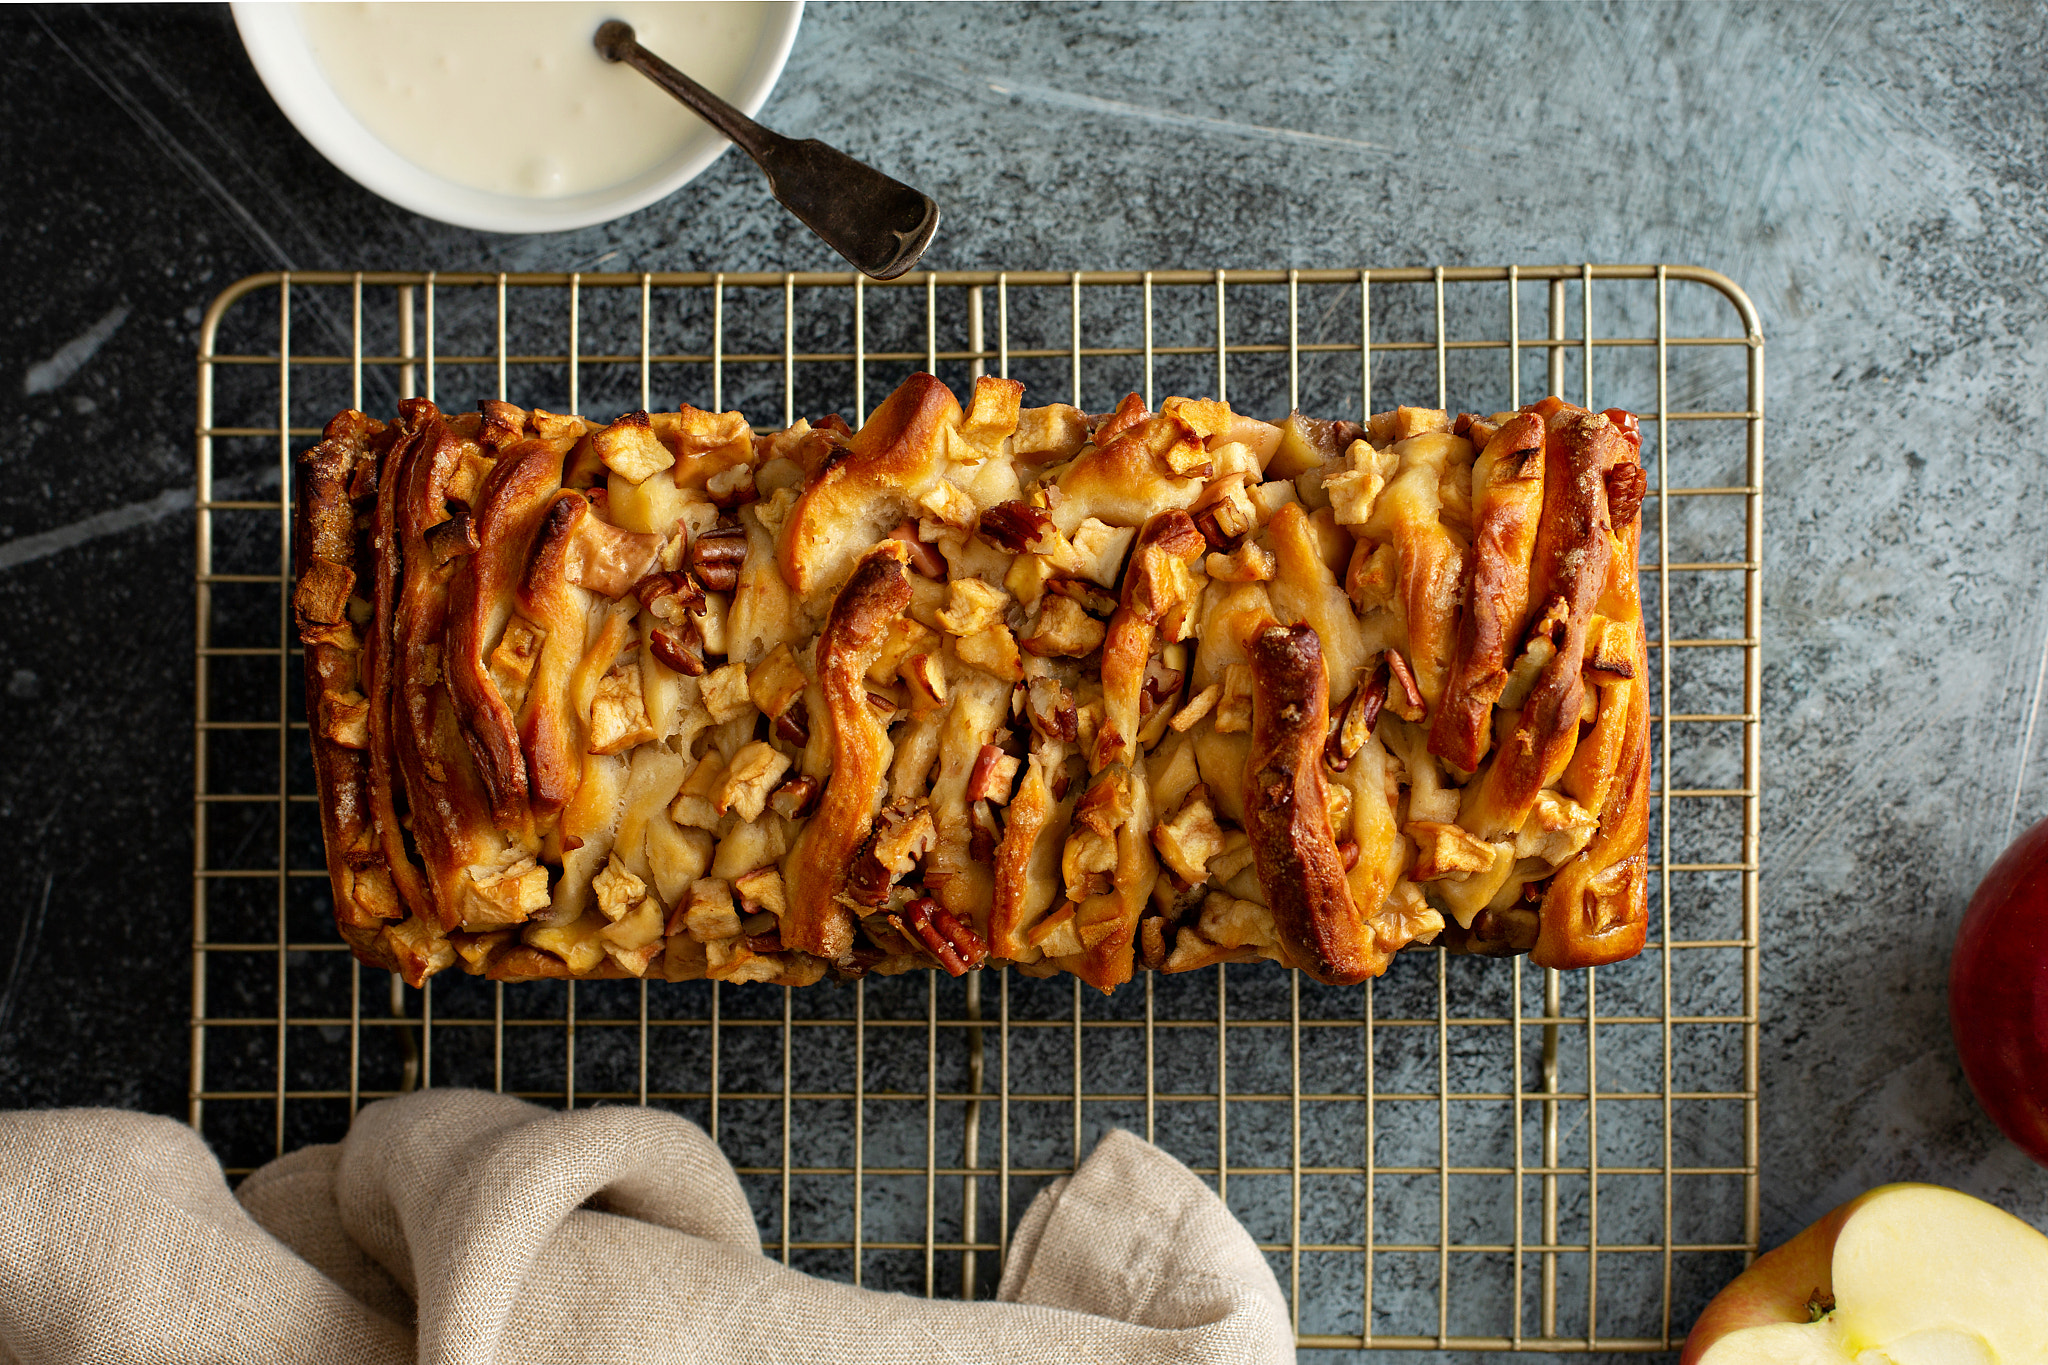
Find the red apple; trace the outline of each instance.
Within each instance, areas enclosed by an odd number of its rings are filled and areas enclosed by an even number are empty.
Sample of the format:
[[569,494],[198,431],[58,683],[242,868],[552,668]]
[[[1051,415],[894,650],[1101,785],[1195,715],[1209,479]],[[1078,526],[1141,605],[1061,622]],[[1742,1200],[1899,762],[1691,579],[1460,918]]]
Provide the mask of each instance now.
[[2048,1166],[2048,820],[2029,829],[1996,861],[1978,887],[1959,929],[1951,968],[1949,997],[1952,1032],[1967,1079],[1984,1109],[2010,1139],[2038,1162]]
[[1877,1188],[1841,1206],[1774,1251],[1759,1258],[1705,1309],[1686,1340],[1679,1365],[2019,1365],[2048,1359],[2048,1238],[2000,1209],[1958,1192],[1930,1185],[1896,1184]]

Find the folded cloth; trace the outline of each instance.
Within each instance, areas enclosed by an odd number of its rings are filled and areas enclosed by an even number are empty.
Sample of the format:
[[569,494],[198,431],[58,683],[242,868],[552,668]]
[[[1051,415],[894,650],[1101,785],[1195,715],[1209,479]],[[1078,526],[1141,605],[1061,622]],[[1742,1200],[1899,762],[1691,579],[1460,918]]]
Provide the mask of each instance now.
[[1272,1362],[1295,1358],[1286,1305],[1262,1253],[1213,1193],[1171,1156],[1125,1132],[1110,1132],[1074,1174],[1038,1194],[1016,1231],[996,1302],[933,1301],[816,1279],[767,1258],[735,1172],[705,1132],[679,1115],[625,1106],[555,1112],[492,1093],[436,1089],[365,1107],[342,1143],[299,1149],[255,1171],[231,1194],[217,1163],[193,1131],[168,1119],[108,1110],[0,1113],[0,1359],[9,1362],[432,1362],[891,1362]]

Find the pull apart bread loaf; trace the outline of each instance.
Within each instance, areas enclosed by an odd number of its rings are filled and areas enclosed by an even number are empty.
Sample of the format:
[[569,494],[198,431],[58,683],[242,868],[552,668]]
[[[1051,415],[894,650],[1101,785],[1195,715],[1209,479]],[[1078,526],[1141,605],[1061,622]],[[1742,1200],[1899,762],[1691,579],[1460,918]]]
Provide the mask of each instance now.
[[410,399],[393,425],[344,411],[300,462],[296,606],[336,920],[358,957],[415,982],[452,965],[496,979],[629,976],[800,984],[936,966],[956,975],[994,960],[1111,989],[1140,966],[1169,972],[1266,957],[1337,984],[1376,976],[1411,943],[1575,967],[1631,957],[1644,942],[1648,744],[1636,557],[1644,483],[1635,418],[1548,401],[1486,418],[1402,407],[1366,423],[1250,420],[1220,402],[1171,399],[1155,414],[1134,395],[1106,416],[1059,404],[1023,409],[1021,384],[980,378],[965,409],[939,380],[915,374],[855,432],[835,418],[757,434],[737,412],[631,413],[608,426],[493,401],[458,416]]

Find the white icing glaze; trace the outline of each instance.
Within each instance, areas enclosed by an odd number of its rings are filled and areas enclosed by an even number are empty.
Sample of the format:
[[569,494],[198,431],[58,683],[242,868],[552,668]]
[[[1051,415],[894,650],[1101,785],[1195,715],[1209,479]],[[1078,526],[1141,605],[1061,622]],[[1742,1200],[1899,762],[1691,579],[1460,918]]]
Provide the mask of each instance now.
[[634,178],[677,156],[702,124],[631,68],[607,63],[592,48],[591,35],[606,18],[633,23],[642,43],[720,95],[733,99],[761,40],[767,7],[742,2],[650,3],[645,0],[540,0],[524,3],[309,3],[298,6],[309,47],[340,99],[370,131],[406,159],[453,182],[491,192],[551,199],[600,189]]

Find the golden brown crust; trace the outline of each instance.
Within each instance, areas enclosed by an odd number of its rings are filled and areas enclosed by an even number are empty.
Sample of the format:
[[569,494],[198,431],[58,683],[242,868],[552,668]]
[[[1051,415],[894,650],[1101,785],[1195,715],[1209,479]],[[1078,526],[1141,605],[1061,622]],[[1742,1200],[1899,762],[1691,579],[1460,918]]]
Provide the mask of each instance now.
[[1111,832],[1116,857],[1109,890],[1082,899],[1074,911],[1073,926],[1083,951],[1058,958],[1063,967],[1106,993],[1130,978],[1133,966],[1133,945],[1140,919],[1159,872],[1150,834],[1154,821],[1143,763],[1112,766],[1098,775],[1089,792],[1082,795],[1077,810],[1087,807],[1090,795],[1108,786],[1119,787],[1129,814]]
[[904,546],[887,539],[862,557],[834,602],[818,642],[816,663],[832,739],[833,767],[819,807],[792,848],[783,868],[790,903],[783,919],[782,940],[789,947],[833,961],[846,957],[853,946],[853,913],[841,901],[851,866],[869,835],[880,806],[892,745],[868,698],[864,677],[882,649],[890,623],[908,608],[912,599]]
[[1508,681],[1506,672],[1528,616],[1530,561],[1541,520],[1544,497],[1544,425],[1534,413],[1520,413],[1496,431],[1473,468],[1476,499],[1474,537],[1456,654],[1432,724],[1430,750],[1464,772],[1474,772],[1490,746],[1494,705]]
[[442,668],[450,581],[458,566],[429,549],[435,529],[450,521],[448,482],[478,449],[436,413],[421,418],[419,441],[399,477],[401,500],[397,520],[405,571],[394,634],[396,752],[409,800],[410,830],[435,897],[441,930],[450,931],[469,922],[468,869],[508,862],[506,842],[492,817],[491,804],[461,733]]
[[1062,530],[1071,533],[1083,519],[1092,516],[1113,526],[1138,526],[1164,510],[1186,509],[1201,496],[1207,476],[1205,447],[1189,423],[1172,413],[1148,414],[1138,394],[1131,394],[1096,431],[1092,440],[1058,478],[1063,500],[1051,510]]
[[398,802],[402,790],[397,757],[399,723],[393,708],[397,667],[397,633],[401,614],[402,562],[398,515],[407,473],[426,440],[425,425],[437,412],[429,403],[405,411],[401,439],[384,454],[378,472],[377,496],[373,516],[374,595],[362,667],[363,691],[366,699],[367,789],[371,817],[385,861],[400,894],[413,917],[438,919],[437,900],[407,847]]
[[1405,653],[1427,708],[1437,705],[1455,648],[1459,601],[1467,552],[1445,523],[1446,489],[1461,459],[1469,460],[1469,442],[1446,431],[1425,429],[1396,443],[1391,450],[1398,459],[1397,470],[1381,495],[1367,529],[1371,535],[1388,537],[1398,554],[1396,597],[1408,643]]
[[1537,965],[1565,969],[1622,961],[1640,952],[1647,935],[1647,850],[1650,765],[1647,707],[1649,677],[1636,570],[1641,530],[1640,438],[1632,415],[1612,410],[1602,415],[1621,440],[1602,476],[1605,487],[1633,489],[1633,502],[1612,508],[1610,569],[1597,607],[1605,621],[1620,623],[1627,641],[1615,652],[1630,655],[1632,677],[1587,666],[1599,689],[1599,711],[1594,728],[1564,774],[1563,790],[1599,814],[1599,829],[1582,852],[1559,869],[1546,891],[1540,911],[1541,927],[1530,957]]
[[[515,589],[523,577],[535,532],[560,481],[567,445],[560,440],[514,439],[504,446],[477,495],[473,518],[480,551],[466,559],[450,586],[447,670],[457,715],[501,828],[529,829],[528,777],[514,712],[489,676],[486,659],[513,612]],[[486,419],[495,418],[501,440],[516,413],[522,430],[525,413],[499,403]]]
[[301,531],[295,548],[295,619],[305,650],[306,703],[327,866],[334,895],[334,915],[343,932],[372,946],[383,922],[405,913],[372,825],[363,752],[353,732],[344,733],[337,714],[344,710],[367,717],[367,705],[359,690],[362,641],[348,615],[360,547],[351,488],[361,473],[374,482],[376,457],[369,444],[386,429],[361,413],[348,410],[329,422],[322,442],[301,456],[297,516]]
[[895,390],[848,441],[845,457],[825,470],[802,494],[784,525],[777,552],[784,577],[807,601],[842,582],[861,550],[901,522],[937,478],[945,456],[944,432],[956,426],[962,414],[957,400],[944,384],[929,375],[914,375]]
[[1545,620],[1559,619],[1553,652],[1529,693],[1517,723],[1468,795],[1461,822],[1484,840],[1520,829],[1539,793],[1561,776],[1575,746],[1584,698],[1583,663],[1588,631],[1614,558],[1604,476],[1628,451],[1616,425],[1603,415],[1563,406],[1546,418],[1544,508],[1532,555],[1530,602],[1539,605]]
[[523,614],[547,632],[518,720],[520,741],[526,765],[530,808],[538,820],[559,814],[573,798],[582,775],[582,724],[572,701],[573,676],[583,660],[587,611],[580,591],[569,580],[569,552],[581,520],[591,513],[587,498],[575,489],[562,489],[554,495],[541,516],[526,571],[519,583],[515,597]]
[[1064,803],[1054,789],[1064,778],[1065,747],[1056,744],[1033,753],[1007,813],[1003,836],[996,849],[989,938],[992,953],[1007,960],[1029,960],[1034,947],[1024,936],[1050,908],[1057,895],[1056,852],[1064,842],[1078,790],[1069,792]]
[[1352,898],[1343,860],[1331,832],[1321,758],[1328,724],[1328,688],[1319,641],[1312,627],[1269,625],[1254,632],[1249,644],[1254,697],[1251,759],[1244,776],[1245,819],[1260,883],[1288,962],[1324,982],[1348,985],[1382,973],[1389,962]]
[[1140,725],[1140,700],[1149,656],[1163,620],[1192,611],[1199,589],[1188,571],[1208,547],[1186,512],[1172,509],[1151,518],[1140,531],[1123,579],[1121,602],[1108,623],[1101,664],[1104,714],[1089,765],[1094,772],[1116,763],[1130,763],[1134,757]]

